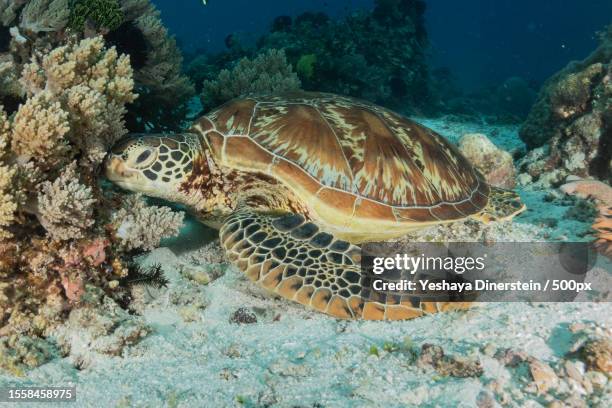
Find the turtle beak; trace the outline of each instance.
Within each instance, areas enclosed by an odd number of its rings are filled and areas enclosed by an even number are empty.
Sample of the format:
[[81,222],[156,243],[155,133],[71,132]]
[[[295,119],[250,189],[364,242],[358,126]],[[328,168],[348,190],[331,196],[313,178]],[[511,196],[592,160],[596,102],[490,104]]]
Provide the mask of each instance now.
[[105,174],[108,179],[113,182],[120,184],[127,181],[138,173],[126,167],[124,161],[118,156],[111,153],[107,155],[104,161]]

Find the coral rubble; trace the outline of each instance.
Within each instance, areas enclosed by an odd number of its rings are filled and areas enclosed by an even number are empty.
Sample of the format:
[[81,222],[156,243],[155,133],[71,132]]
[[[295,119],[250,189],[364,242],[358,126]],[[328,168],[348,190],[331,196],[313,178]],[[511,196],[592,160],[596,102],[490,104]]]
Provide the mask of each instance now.
[[143,318],[139,316],[134,316],[120,307],[95,288],[87,288],[86,299],[84,306],[71,311],[67,320],[53,330],[53,334],[62,353],[68,356],[77,367],[85,368],[102,355],[111,355],[116,356],[121,355],[124,349],[128,346],[136,343],[148,334],[150,330],[145,324]]
[[[130,214],[131,230],[148,232],[132,234],[130,244],[125,246],[120,226],[112,221],[123,217],[123,198],[112,191],[103,191],[99,177],[101,164],[106,153],[112,144],[127,133],[123,117],[126,112],[126,105],[135,100],[133,73],[128,56],[119,54],[116,49],[106,47],[102,37],[92,37],[77,42],[71,41],[43,55],[34,54],[30,62],[24,64],[20,80],[25,100],[11,116],[0,107],[0,336],[47,336],[70,314],[82,305],[88,287],[98,290],[106,303],[124,299],[129,288],[120,284],[128,274],[131,252],[136,248],[150,249],[164,236],[176,234],[182,222],[182,215],[165,208],[149,207],[143,202],[131,206]],[[153,222],[160,228],[151,230],[149,222]],[[5,348],[15,342],[2,340]]]
[[538,100],[520,131],[520,136],[529,148],[533,149],[523,161],[523,170],[536,180],[544,177],[549,184],[559,184],[569,175],[576,175],[582,177],[592,176],[612,183],[612,24],[601,35],[601,44],[591,55],[581,62],[573,62],[546,82],[542,89]]

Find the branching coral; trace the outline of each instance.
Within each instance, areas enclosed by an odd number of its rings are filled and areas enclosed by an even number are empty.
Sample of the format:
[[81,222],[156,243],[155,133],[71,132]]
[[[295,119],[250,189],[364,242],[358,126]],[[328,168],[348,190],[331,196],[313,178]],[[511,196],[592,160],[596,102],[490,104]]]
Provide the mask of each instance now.
[[16,134],[13,140],[14,149],[17,154],[41,158],[53,165],[60,158],[66,158],[67,149],[66,142],[70,141],[83,151],[90,162],[96,164],[100,162],[111,145],[126,133],[123,123],[122,117],[125,112],[125,104],[132,102],[137,97],[132,91],[134,85],[128,56],[118,56],[115,49],[104,50],[104,42],[101,37],[81,41],[78,45],[69,45],[57,48],[43,58],[41,62],[35,60],[24,67],[22,82],[29,95],[33,95],[17,113],[15,121]]
[[49,91],[44,91],[31,98],[17,111],[13,124],[12,150],[25,161],[32,160],[43,163],[45,167],[51,167],[62,163],[68,152],[69,148],[64,138],[70,130],[70,125],[68,121],[68,113],[62,109],[60,102],[54,100],[53,96]]
[[22,91],[19,85],[18,80],[18,75],[16,71],[16,67],[12,60],[8,59],[4,61],[0,60],[0,96],[8,95],[11,96],[19,96]]
[[18,81],[19,75],[17,71],[17,67],[10,56],[0,54],[0,105],[4,105],[4,110],[10,115],[16,111],[22,101],[23,95],[23,90]]
[[13,178],[15,171],[7,166],[0,166],[0,241],[7,238],[11,237],[12,235],[6,228],[10,226],[14,221],[14,214],[17,208],[14,198],[11,194],[10,188],[11,189]]
[[25,29],[34,33],[43,32],[55,32],[61,30],[67,24],[70,13],[70,0],[29,0],[21,13],[21,17],[20,26]]
[[26,72],[37,72],[46,79],[46,88],[57,95],[74,86],[85,85],[98,92],[108,97],[110,102],[117,103],[128,103],[133,101],[135,96],[132,92],[134,85],[132,77],[133,73],[129,61],[129,57],[125,55],[119,56],[116,50],[112,48],[105,50],[104,40],[100,37],[82,40],[78,45],[69,45],[57,48],[44,57],[41,64],[35,61],[24,68]]
[[0,105],[0,241],[13,236],[7,229],[14,221],[14,216],[17,206],[15,199],[12,193],[13,182],[16,170],[5,164],[2,163],[7,153],[6,149],[8,148],[10,127],[7,116]]
[[[2,208],[2,243],[0,249],[0,336],[14,333],[40,335],[51,325],[60,321],[76,282],[95,282],[101,286],[107,274],[108,265],[96,265],[85,260],[83,253],[90,246],[88,242],[99,237],[103,230],[93,217],[94,196],[101,196],[96,180],[91,151],[77,142],[83,138],[105,147],[113,140],[106,140],[99,131],[86,132],[87,124],[92,128],[105,119],[105,112],[81,104],[80,112],[71,101],[74,93],[85,88],[106,103],[107,115],[118,114],[120,119],[124,103],[134,97],[131,88],[131,70],[126,58],[118,58],[115,51],[105,50],[103,40],[96,38],[58,48],[44,57],[40,63],[36,57],[24,70],[21,80],[28,97],[10,121],[2,110],[0,117],[0,153]],[[64,168],[72,156],[81,157],[78,168],[76,163]],[[116,138],[126,132],[120,126]]]
[[159,246],[161,239],[165,237],[178,235],[179,230],[182,225],[184,216],[183,213],[172,212],[168,207],[147,206],[141,196],[134,196],[126,200],[125,207],[114,214],[112,223],[116,229],[116,235],[127,249],[135,249],[139,248],[149,250]]
[[112,30],[117,28],[123,21],[124,17],[118,0],[73,0],[70,10],[69,25],[72,29],[82,30],[87,21],[92,21],[97,27]]
[[4,335],[45,336],[65,318],[67,312],[77,309],[86,293],[85,288],[92,285],[109,299],[125,301],[127,288],[122,283],[131,259],[125,244],[111,220],[121,220],[120,225],[136,225],[130,229],[129,248],[153,248],[165,234],[175,234],[182,221],[182,215],[164,209],[130,201],[132,208],[120,210],[122,198],[115,192],[103,191],[99,180],[100,162],[112,143],[127,132],[123,123],[125,105],[135,100],[133,74],[128,57],[105,45],[101,36],[61,46],[41,55],[34,55],[31,62],[24,66],[20,82],[26,100],[11,117],[0,109],[0,344]]
[[[122,197],[115,191],[102,190],[99,178],[100,164],[110,146],[127,132],[125,117],[138,130],[178,127],[183,119],[186,101],[194,94],[190,84],[180,71],[181,57],[176,44],[161,23],[157,12],[148,0],[0,0],[0,367],[23,366],[22,356],[37,348],[35,342],[24,345],[11,341],[12,336],[35,339],[50,335],[69,313],[82,307],[91,287],[100,295],[99,303],[128,302],[125,279],[134,249],[149,249],[158,244],[162,237],[176,234],[182,222],[182,214],[158,207],[149,207],[142,201],[130,201],[122,206]],[[137,67],[133,68],[126,52],[135,56]],[[137,105],[135,90],[143,96]],[[95,34],[106,35],[110,43]],[[24,365],[41,364],[42,359]]]
[[195,93],[194,88],[188,77],[182,74],[182,56],[174,38],[170,37],[159,16],[159,12],[147,1],[137,0],[123,0],[125,15],[130,14],[127,8],[140,5],[142,10],[133,21],[134,26],[139,30],[146,42],[147,57],[143,67],[136,71],[135,77],[140,98],[134,105],[134,109],[128,112],[128,127],[132,130],[144,130],[148,129],[158,131],[176,129],[180,128],[187,113],[187,102]]
[[21,7],[21,6],[27,2],[27,0],[0,0],[0,25],[8,26],[14,21],[17,16],[18,11]]
[[[194,89],[188,78],[181,73],[182,57],[174,39],[170,36],[160,20],[158,12],[149,0],[37,0],[8,2],[0,0],[0,67],[7,56],[17,65],[17,71],[21,71],[22,66],[29,62],[31,54],[44,55],[52,49],[80,39],[103,35],[109,44],[117,47],[118,53],[131,55],[134,66],[135,89],[142,97],[128,106],[127,118],[128,128],[133,131],[178,129],[183,123],[187,112],[187,102],[194,94]],[[6,94],[2,90],[2,80],[0,80],[0,104],[8,105]],[[106,93],[91,84],[87,84],[101,93]]]
[[96,201],[93,197],[92,189],[80,183],[76,170],[76,163],[72,162],[54,182],[45,182],[41,184],[41,192],[38,197],[39,217],[42,225],[53,239],[68,240],[76,238],[83,238],[85,230],[94,224],[93,215],[93,206]]
[[14,222],[14,214],[17,208],[17,205],[10,191],[15,171],[7,166],[0,166],[0,241],[10,237],[13,235],[6,229]]
[[222,70],[215,81],[205,81],[203,85],[202,104],[208,107],[213,107],[236,97],[253,93],[270,93],[288,91],[300,89],[301,84],[297,74],[293,72],[292,66],[287,61],[284,51],[271,49],[252,60],[245,58],[241,59],[231,71],[226,69]]

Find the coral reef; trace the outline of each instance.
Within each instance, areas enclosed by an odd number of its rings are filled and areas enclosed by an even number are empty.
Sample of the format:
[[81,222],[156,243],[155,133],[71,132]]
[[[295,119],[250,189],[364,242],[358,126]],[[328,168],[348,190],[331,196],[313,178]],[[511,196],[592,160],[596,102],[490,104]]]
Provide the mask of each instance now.
[[19,76],[17,72],[17,67],[10,58],[4,57],[0,55],[0,105],[3,105],[5,110],[9,113],[15,112],[23,96],[23,91],[18,80]]
[[[236,39],[228,42],[229,49],[219,55],[195,58],[188,69],[197,85],[205,80],[214,82],[222,70],[231,70],[241,58],[248,57],[253,60],[271,50],[284,50],[289,63],[293,66],[305,90],[329,92],[362,98],[403,112],[419,110],[428,104],[429,90],[429,77],[425,60],[427,40],[423,18],[426,4],[422,1],[388,0],[376,0],[374,11],[355,13],[339,21],[330,19],[324,13],[305,13],[294,18],[286,16],[277,17],[272,24],[272,31],[259,39],[254,50],[244,49]],[[212,104],[207,101],[207,91],[203,98],[210,109]],[[249,86],[238,94],[251,91]]]
[[485,177],[488,183],[493,186],[511,189],[515,187],[515,170],[512,156],[507,152],[498,148],[484,134],[465,134],[459,141],[459,149],[463,154]]
[[11,233],[6,229],[14,222],[14,214],[17,208],[17,204],[12,191],[16,170],[10,166],[4,163],[7,155],[7,150],[9,142],[10,132],[10,124],[6,115],[0,105],[0,240],[11,237]]
[[203,84],[203,91],[201,97],[202,105],[207,107],[212,108],[236,97],[254,93],[264,94],[269,93],[291,91],[300,89],[301,83],[293,68],[287,62],[284,51],[270,49],[251,60],[246,57],[241,59],[231,71],[226,69],[222,70],[214,81],[207,80]]
[[48,54],[40,62],[36,59],[25,65],[22,76],[22,84],[30,97],[16,114],[14,123],[15,133],[13,140],[13,148],[18,155],[30,158],[42,158],[51,150],[51,156],[43,158],[51,165],[70,157],[63,142],[66,138],[84,152],[87,160],[94,165],[99,164],[112,144],[127,133],[123,121],[125,105],[134,101],[136,96],[132,91],[134,84],[128,56],[119,56],[114,48],[102,52],[104,47],[104,41],[99,37],[84,40],[76,47],[70,45],[57,48]]
[[598,215],[592,227],[596,235],[595,246],[599,252],[612,259],[612,187],[602,182],[594,180],[575,180],[564,185],[560,188],[564,193],[578,196],[584,199],[592,198],[597,203]]
[[135,88],[139,96],[132,109],[128,111],[127,121],[129,131],[151,130],[156,131],[176,130],[182,126],[188,109],[187,104],[189,100],[195,93],[193,85],[188,78],[182,74],[182,56],[174,38],[170,37],[160,18],[159,13],[149,1],[137,0],[121,0],[122,7],[125,17],[124,22],[115,32],[111,32],[106,36],[110,44],[117,44],[119,50],[136,56],[146,49],[146,56],[141,58],[143,66],[135,71]]
[[315,71],[315,65],[317,61],[316,54],[306,54],[301,57],[297,62],[296,69],[297,72],[300,76],[309,80],[313,78]]
[[603,207],[599,207],[599,215],[592,226],[595,231],[598,239],[595,241],[595,245],[599,252],[612,259],[612,233],[609,231],[612,231],[612,206]]
[[[123,214],[123,198],[112,191],[103,191],[99,180],[100,166],[106,152],[115,141],[126,134],[123,118],[125,106],[135,99],[133,73],[128,57],[105,45],[102,37],[93,37],[58,47],[42,56],[36,54],[24,66],[20,81],[26,99],[10,117],[0,108],[0,311],[0,338],[6,348],[15,343],[2,338],[15,335],[35,337],[47,336],[71,313],[83,306],[89,287],[103,293],[106,302],[123,301],[130,290],[122,278],[127,277],[133,248],[151,248],[166,234],[174,234],[182,221],[181,214],[129,200],[136,215],[131,218],[134,230],[147,232],[132,238],[129,250],[122,242],[118,228],[112,221]],[[153,223],[161,228],[151,230],[150,225],[138,226],[140,222]]]
[[151,250],[158,246],[162,238],[174,236],[178,235],[179,229],[183,223],[183,214],[173,212],[167,207],[147,206],[143,199],[139,196],[132,196],[125,201],[124,207],[119,210],[113,215],[112,224],[116,230],[116,236],[128,250],[139,248],[146,250]]
[[[128,279],[132,254],[154,247],[163,236],[175,234],[182,222],[182,214],[158,207],[148,207],[141,199],[129,198],[133,206],[125,215],[126,204],[116,192],[102,190],[99,178],[100,165],[110,146],[130,130],[138,131],[179,128],[185,118],[187,102],[194,92],[188,78],[181,74],[181,56],[175,42],[161,23],[158,12],[148,0],[33,0],[29,1],[0,1],[0,340],[4,367],[18,370],[45,360],[26,357],[41,348],[37,344],[74,312],[78,314],[91,288],[102,292],[105,300],[97,305],[116,301],[124,305],[131,289]],[[35,339],[27,344],[10,340],[15,337]],[[158,229],[141,226],[142,222],[154,222]],[[127,243],[121,238],[126,229],[129,233]],[[126,222],[114,224],[119,218]]]
[[48,181],[41,183],[41,192],[38,197],[38,213],[41,224],[52,238],[58,240],[69,240],[75,238],[82,238],[85,230],[93,225],[93,205],[96,201],[93,197],[93,193],[91,188],[80,183],[76,170],[76,163],[74,162],[63,170],[60,176],[53,182]]
[[118,0],[76,0],[71,8],[65,7],[70,11],[69,22],[69,27],[76,30],[82,30],[85,26],[85,24],[90,22],[94,24],[99,28],[104,28],[112,31],[118,27],[123,21],[124,17]]
[[71,11],[69,0],[32,0],[27,2],[21,13],[21,17],[19,25],[24,31],[35,33],[48,32],[56,32],[65,27],[68,22]]
[[[34,0],[26,2],[0,2],[0,37],[5,38],[6,46],[0,45],[0,72],[15,77],[30,60],[31,55],[44,55],[52,49],[70,42],[102,35],[108,44],[116,47],[117,53],[129,55],[134,69],[134,88],[140,95],[140,99],[129,101],[125,116],[128,130],[134,131],[180,129],[185,119],[188,101],[194,94],[194,89],[187,77],[181,74],[182,57],[174,39],[170,37],[159,17],[159,13],[148,0]],[[23,89],[15,86],[19,83],[3,75],[0,81],[0,102],[11,114],[20,102],[25,102]],[[85,95],[74,95],[73,98],[87,99]],[[24,7],[14,3],[25,3]]]
[[[520,131],[520,138],[536,153],[531,153],[523,162],[522,171],[527,173],[534,179],[545,178],[549,184],[560,184],[569,174],[583,177],[592,176],[612,183],[612,113],[612,24],[601,35],[601,45],[585,61],[571,63],[565,68],[547,81],[541,91],[537,102]],[[544,150],[534,150],[539,147]]]

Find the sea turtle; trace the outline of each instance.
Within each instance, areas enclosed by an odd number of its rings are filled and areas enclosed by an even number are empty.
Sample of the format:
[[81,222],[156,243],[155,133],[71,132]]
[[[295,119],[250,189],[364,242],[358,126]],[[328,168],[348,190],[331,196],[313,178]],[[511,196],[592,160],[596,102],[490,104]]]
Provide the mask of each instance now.
[[416,294],[398,296],[387,293],[377,293],[367,287],[360,266],[360,249],[356,244],[399,237],[416,228],[455,221],[470,217],[486,221],[511,218],[525,208],[517,194],[490,186],[453,145],[431,130],[387,109],[359,100],[330,94],[297,92],[292,93],[235,99],[197,120],[188,133],[172,135],[145,135],[121,141],[110,152],[105,165],[108,178],[125,189],[183,204],[194,212],[203,223],[220,230],[220,241],[231,262],[251,279],[279,295],[338,318],[387,319],[404,319],[463,305],[425,301]]

